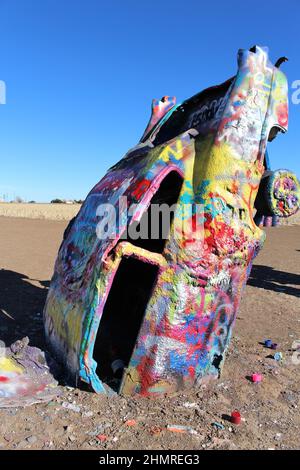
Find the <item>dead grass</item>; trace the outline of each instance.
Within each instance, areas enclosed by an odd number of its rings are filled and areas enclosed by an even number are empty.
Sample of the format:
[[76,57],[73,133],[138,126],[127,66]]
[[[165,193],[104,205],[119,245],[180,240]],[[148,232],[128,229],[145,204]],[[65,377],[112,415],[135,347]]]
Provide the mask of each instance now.
[[287,218],[282,218],[280,221],[280,225],[300,225],[300,211],[298,211],[294,216]]
[[[35,219],[58,220],[69,220],[77,214],[81,206],[80,204],[53,204],[43,203],[45,204],[37,203],[33,204],[25,203],[0,203],[0,216]],[[296,215],[292,217],[280,220],[280,225],[300,225],[300,210]]]
[[59,220],[69,220],[73,218],[78,212],[81,206],[80,204],[47,204],[37,203],[33,204],[25,203],[0,203],[0,216],[22,218],[36,219]]

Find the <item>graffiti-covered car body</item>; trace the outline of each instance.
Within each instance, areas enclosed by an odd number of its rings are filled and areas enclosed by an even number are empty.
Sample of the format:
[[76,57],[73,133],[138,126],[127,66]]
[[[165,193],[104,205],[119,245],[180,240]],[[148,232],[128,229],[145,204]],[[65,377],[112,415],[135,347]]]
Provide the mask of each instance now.
[[[219,86],[208,89],[178,105],[172,96],[153,101],[151,119],[139,144],[126,154],[89,193],[77,217],[67,230],[57,258],[44,312],[46,336],[57,357],[63,362],[69,374],[90,384],[96,392],[106,392],[110,365],[122,359],[124,368],[118,388],[119,394],[152,396],[195,386],[212,377],[218,377],[230,339],[241,297],[254,258],[262,247],[266,234],[254,223],[254,205],[263,174],[267,142],[274,129],[286,132],[288,124],[288,91],[286,76],[269,61],[267,48],[257,47],[251,50],[240,50],[238,54],[238,70],[236,76]],[[137,233],[142,220],[154,203],[165,203],[169,207],[175,203],[173,218],[165,240],[161,236],[140,240],[128,234],[128,228],[135,227]],[[287,215],[298,207],[299,187],[294,190],[294,206],[289,209],[283,204]]]

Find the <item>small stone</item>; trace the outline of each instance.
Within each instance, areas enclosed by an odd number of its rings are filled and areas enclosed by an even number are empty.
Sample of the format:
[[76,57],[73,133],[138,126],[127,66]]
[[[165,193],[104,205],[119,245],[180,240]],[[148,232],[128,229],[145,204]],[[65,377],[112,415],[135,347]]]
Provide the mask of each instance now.
[[82,413],[82,417],[91,417],[95,414],[91,411],[87,411],[89,412],[84,412]]
[[182,406],[186,408],[197,408],[198,406],[198,404],[194,402],[190,403],[192,402],[184,402]]
[[67,426],[63,426],[64,430],[67,432],[71,432],[72,430],[72,426],[70,425],[65,425]]
[[37,441],[37,437],[33,435],[28,437],[27,436],[26,440],[29,444],[33,444]]
[[27,440],[22,440],[24,441],[20,441],[16,446],[16,448],[21,449],[27,448],[26,447],[28,443]]
[[71,403],[63,402],[62,405],[62,407],[73,411],[76,412],[80,412],[80,406],[76,406],[76,401],[75,403]]
[[53,446],[53,444],[54,446],[53,441],[45,441],[43,448],[49,448]]

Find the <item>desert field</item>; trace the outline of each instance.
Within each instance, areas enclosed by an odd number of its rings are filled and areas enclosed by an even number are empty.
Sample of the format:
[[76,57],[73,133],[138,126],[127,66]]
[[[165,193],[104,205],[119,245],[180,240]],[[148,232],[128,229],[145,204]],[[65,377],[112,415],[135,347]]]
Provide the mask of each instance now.
[[22,203],[0,203],[0,217],[4,216],[7,217],[17,217],[33,219],[61,220],[69,220],[73,218],[78,212],[81,206],[80,204],[62,204]]
[[[22,408],[0,409],[0,449],[204,449],[300,449],[300,359],[293,350],[294,342],[300,339],[300,226],[294,225],[266,229],[267,239],[264,248],[256,260],[244,294],[221,378],[209,386],[165,398],[153,399],[132,399],[123,397],[107,398],[83,389],[75,389],[61,384],[62,395],[48,403]],[[29,336],[31,345],[45,349],[41,311],[45,301],[56,255],[67,221],[22,218],[0,217],[0,338],[8,345],[18,339]],[[261,343],[267,337],[278,343],[278,349],[283,355],[283,361],[278,363]],[[242,424],[235,426],[227,420],[233,410],[239,410],[242,416]],[[257,384],[251,383],[247,378],[251,373],[262,373],[263,381]],[[71,211],[78,208],[60,206],[59,210]],[[178,426],[185,426],[180,432],[173,432]],[[73,409],[66,409],[66,403]]]
[[[0,203],[0,217],[7,217],[35,219],[58,220],[70,220],[77,214],[81,206],[80,204],[65,204],[33,203]],[[280,219],[280,225],[300,225],[300,210],[295,216],[284,219],[285,218]]]

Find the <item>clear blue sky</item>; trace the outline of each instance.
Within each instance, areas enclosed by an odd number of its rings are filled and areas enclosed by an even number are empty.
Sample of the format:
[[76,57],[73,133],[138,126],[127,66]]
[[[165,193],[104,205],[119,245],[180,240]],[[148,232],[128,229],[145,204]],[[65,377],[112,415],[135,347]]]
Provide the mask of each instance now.
[[[109,167],[140,139],[149,118],[151,99],[174,94],[180,101],[211,85],[220,83],[236,73],[236,53],[239,48],[247,48],[255,44],[269,46],[272,61],[283,55],[289,56],[290,62],[283,66],[290,83],[300,78],[300,0],[279,1],[271,0],[244,2],[232,0],[225,1],[171,0],[0,0],[0,79],[7,83],[7,105],[0,105],[0,197],[6,193],[40,201],[47,201],[53,198],[83,198]],[[290,168],[300,175],[299,144],[300,106],[290,104],[290,129],[287,135],[279,137],[268,147],[273,168]]]

